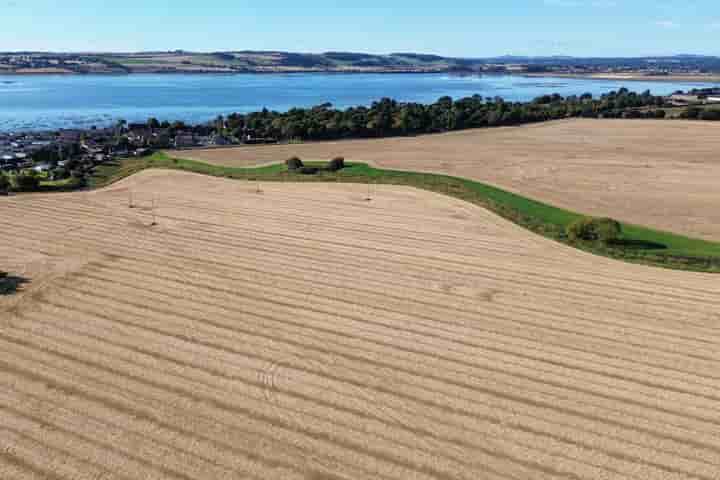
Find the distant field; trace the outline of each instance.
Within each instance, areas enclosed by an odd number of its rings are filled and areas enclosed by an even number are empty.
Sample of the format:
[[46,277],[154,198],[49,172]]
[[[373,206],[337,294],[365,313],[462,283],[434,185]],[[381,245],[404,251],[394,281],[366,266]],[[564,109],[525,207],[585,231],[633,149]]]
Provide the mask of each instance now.
[[0,478],[209,480],[237,478],[297,480],[715,479],[720,465],[719,417],[720,285],[715,276],[635,266],[589,255],[535,235],[465,202],[407,187],[377,186],[369,194],[364,185],[270,183],[258,194],[254,184],[178,172],[151,169],[100,191],[20,196],[3,198],[2,268],[30,280],[16,296],[0,297]]
[[720,240],[720,153],[720,123],[676,121],[622,120],[574,120],[525,127],[468,131],[424,137],[353,141],[281,146],[254,147],[182,152],[183,157],[225,166],[248,166],[282,161],[293,154],[308,159],[326,159],[342,154],[350,160],[369,162],[387,168],[444,173],[484,181],[564,208],[589,214],[612,216],[628,222],[710,240]]

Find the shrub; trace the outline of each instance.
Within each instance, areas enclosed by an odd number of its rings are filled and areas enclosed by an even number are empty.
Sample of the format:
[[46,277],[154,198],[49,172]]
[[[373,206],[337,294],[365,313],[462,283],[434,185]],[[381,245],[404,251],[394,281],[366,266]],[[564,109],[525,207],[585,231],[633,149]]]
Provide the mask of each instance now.
[[345,159],[342,157],[336,157],[330,161],[327,167],[327,170],[331,172],[335,172],[341,170],[345,168]]
[[11,185],[9,179],[5,174],[1,173],[0,174],[0,195],[2,195],[7,194],[10,189]]
[[285,162],[289,171],[296,171],[301,169],[305,166],[304,165],[301,159],[295,156],[290,158]]
[[33,174],[35,173],[22,173],[17,175],[15,179],[16,184],[19,189],[25,191],[29,191],[38,190],[40,182],[38,177]]
[[700,113],[700,109],[696,107],[689,107],[684,111],[680,114],[680,117],[686,119],[696,119],[698,118]]
[[643,118],[644,114],[643,113],[636,110],[629,110],[622,113],[622,118],[627,119],[636,119]]
[[608,218],[597,218],[585,217],[575,221],[567,227],[566,234],[571,241],[584,241],[601,242],[607,244],[618,240],[622,233],[621,225],[618,221]]
[[699,117],[701,120],[712,121],[720,121],[720,110],[714,109],[710,110],[705,110],[701,112]]
[[69,177],[71,172],[67,169],[63,167],[58,167],[50,171],[49,179],[53,180],[61,180]]
[[304,166],[296,170],[300,173],[306,175],[313,175],[318,173],[320,169],[316,167],[310,167]]
[[71,175],[74,180],[77,187],[82,187],[87,185],[87,174],[85,170],[79,169],[71,172]]

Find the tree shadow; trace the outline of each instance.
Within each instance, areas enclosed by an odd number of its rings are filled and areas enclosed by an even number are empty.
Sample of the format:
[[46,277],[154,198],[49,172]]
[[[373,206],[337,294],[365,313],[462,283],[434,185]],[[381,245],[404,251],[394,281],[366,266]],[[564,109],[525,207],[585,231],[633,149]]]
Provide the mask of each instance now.
[[21,286],[31,282],[27,278],[18,276],[5,274],[0,271],[0,296],[11,295],[15,293],[19,290]]
[[608,245],[615,247],[632,250],[665,250],[669,247],[661,243],[644,240],[620,239],[609,242],[608,241]]

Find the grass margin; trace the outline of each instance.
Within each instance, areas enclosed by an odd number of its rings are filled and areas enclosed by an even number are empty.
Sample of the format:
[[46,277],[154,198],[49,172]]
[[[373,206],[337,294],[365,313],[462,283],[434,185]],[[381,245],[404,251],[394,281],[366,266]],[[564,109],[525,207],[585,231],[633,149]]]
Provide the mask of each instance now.
[[[305,175],[289,172],[282,163],[260,167],[236,167],[216,166],[197,161],[171,157],[162,152],[148,157],[117,160],[113,163],[99,166],[88,182],[90,188],[101,188],[146,169],[153,168],[178,170],[226,178],[258,182],[327,182],[384,184],[408,186],[443,194],[483,207],[535,233],[588,252],[629,262],[674,269],[716,273],[720,273],[720,243],[698,239],[622,222],[624,246],[611,246],[582,242],[571,242],[565,234],[565,227],[585,215],[556,207],[486,184],[464,178],[445,175],[375,168],[363,163],[348,163],[345,169],[337,172],[321,172],[315,175]],[[649,244],[654,247],[636,247]],[[305,162],[312,166],[314,162]]]

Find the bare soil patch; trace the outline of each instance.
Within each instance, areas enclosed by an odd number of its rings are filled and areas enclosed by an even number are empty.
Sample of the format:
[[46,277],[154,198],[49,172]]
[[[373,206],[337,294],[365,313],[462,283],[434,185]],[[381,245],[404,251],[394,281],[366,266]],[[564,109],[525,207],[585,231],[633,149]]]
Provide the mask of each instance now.
[[572,120],[524,127],[468,131],[421,137],[207,150],[174,153],[183,157],[220,165],[247,166],[282,161],[294,154],[306,159],[328,159],[340,154],[350,161],[365,161],[386,168],[451,174],[485,182],[561,207],[597,216],[608,216],[628,222],[710,240],[720,240],[720,191],[717,180],[720,176],[720,124],[705,122],[670,121]]
[[[720,287],[716,276],[655,269],[592,256],[532,234],[477,207],[450,198],[408,188],[378,185],[368,203],[365,185],[267,183],[259,194],[253,184],[178,172],[148,170],[102,190],[85,193],[8,197],[1,202],[4,225],[1,245],[12,245],[13,273],[23,269],[33,281],[12,297],[0,297],[0,478],[209,479],[339,479],[715,479],[720,468]],[[151,227],[153,198],[158,224]],[[127,208],[131,190],[136,208]]]

